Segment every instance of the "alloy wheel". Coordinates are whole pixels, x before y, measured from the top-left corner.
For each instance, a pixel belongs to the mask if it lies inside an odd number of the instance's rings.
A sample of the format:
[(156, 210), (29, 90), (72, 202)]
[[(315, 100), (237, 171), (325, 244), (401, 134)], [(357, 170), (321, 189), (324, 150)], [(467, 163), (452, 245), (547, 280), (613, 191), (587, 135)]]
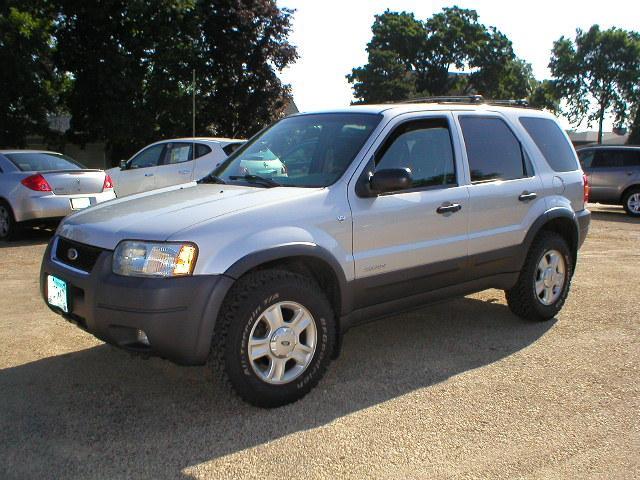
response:
[(566, 263), (562, 254), (557, 250), (548, 250), (542, 256), (536, 269), (535, 278), (535, 290), (538, 300), (544, 305), (548, 306), (554, 304), (558, 299), (562, 293), (563, 288), (566, 281)]
[(318, 338), (315, 320), (309, 311), (299, 303), (288, 301), (283, 301), (270, 306), (259, 315), (252, 328), (249, 338), (247, 352), (252, 369), (260, 379), (269, 384), (283, 384), (288, 383), (299, 377), (307, 368), (313, 359)]

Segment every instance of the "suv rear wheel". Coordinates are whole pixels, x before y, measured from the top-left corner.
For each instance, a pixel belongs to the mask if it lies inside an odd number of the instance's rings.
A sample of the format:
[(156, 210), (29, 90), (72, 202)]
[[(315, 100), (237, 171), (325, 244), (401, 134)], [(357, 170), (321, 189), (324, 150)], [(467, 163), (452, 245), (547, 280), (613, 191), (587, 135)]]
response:
[(623, 206), (626, 212), (630, 215), (635, 217), (640, 216), (640, 187), (634, 187), (625, 194), (623, 198)]
[(572, 256), (566, 241), (559, 234), (548, 231), (542, 231), (535, 239), (530, 249), (526, 260), (517, 282), (513, 288), (505, 292), (508, 304), (512, 312), (523, 318), (534, 321), (544, 321), (552, 318), (560, 311), (567, 297), (573, 272)]
[(296, 401), (308, 393), (321, 379), (330, 361), (336, 338), (336, 326), (333, 311), (321, 288), (309, 278), (291, 272), (278, 270), (264, 270), (250, 273), (238, 280), (225, 300), (220, 313), (214, 334), (211, 354), (214, 367), (220, 369), (238, 395), (251, 404), (262, 407), (276, 407)]

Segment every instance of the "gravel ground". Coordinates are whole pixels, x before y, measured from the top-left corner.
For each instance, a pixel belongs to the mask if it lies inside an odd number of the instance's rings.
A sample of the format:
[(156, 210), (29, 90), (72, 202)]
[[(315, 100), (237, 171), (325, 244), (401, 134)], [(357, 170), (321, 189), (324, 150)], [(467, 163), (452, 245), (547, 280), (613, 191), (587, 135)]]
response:
[(541, 324), (526, 323), (510, 314), (501, 291), (492, 290), (355, 328), (345, 338), (343, 352), (319, 386), (301, 402), (269, 412), (248, 406), (231, 396), (205, 368), (185, 368), (157, 359), (141, 360), (105, 345), (50, 312), (39, 297), (37, 279), (40, 260), (50, 234), (35, 232), (19, 243), (0, 244), (0, 478), (360, 478), (421, 479), (466, 478), (640, 478), (640, 375), (638, 370), (640, 329), (640, 221), (627, 218), (619, 208), (595, 208), (591, 231), (581, 254), (568, 303), (557, 319)]

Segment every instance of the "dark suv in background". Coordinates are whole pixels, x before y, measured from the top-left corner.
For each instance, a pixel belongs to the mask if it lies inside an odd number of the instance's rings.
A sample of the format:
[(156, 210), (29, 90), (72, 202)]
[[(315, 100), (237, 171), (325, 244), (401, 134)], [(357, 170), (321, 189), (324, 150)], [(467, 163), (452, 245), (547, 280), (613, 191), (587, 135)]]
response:
[(622, 205), (627, 213), (632, 216), (640, 217), (640, 146), (623, 147), (619, 146), (593, 146), (578, 149), (577, 153), (590, 186), (590, 201), (608, 204)]

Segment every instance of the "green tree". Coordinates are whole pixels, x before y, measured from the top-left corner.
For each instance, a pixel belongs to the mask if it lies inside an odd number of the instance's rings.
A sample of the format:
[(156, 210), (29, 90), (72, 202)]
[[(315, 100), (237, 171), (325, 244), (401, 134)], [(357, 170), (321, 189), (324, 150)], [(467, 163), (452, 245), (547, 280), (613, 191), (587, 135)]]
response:
[(627, 142), (628, 145), (640, 145), (640, 105), (635, 106), (635, 114), (633, 117), (634, 119), (630, 127), (630, 133)]
[(640, 91), (640, 34), (616, 28), (601, 30), (598, 25), (594, 25), (587, 31), (577, 30), (575, 40), (562, 37), (554, 43), (551, 60), (549, 66), (555, 80), (556, 88), (567, 104), (564, 112), (572, 123), (579, 123), (586, 119), (589, 124), (596, 120), (598, 124), (598, 143), (602, 142), (602, 125), (607, 114), (612, 113), (617, 124), (622, 125), (628, 121), (631, 107), (638, 102)]
[(53, 25), (52, 18), (45, 9), (29, 2), (15, 1), (4, 1), (0, 7), (0, 93), (0, 145), (23, 147), (29, 134), (45, 135), (49, 133), (47, 116), (55, 111), (58, 82), (51, 58)]
[(354, 68), (347, 78), (353, 85), (355, 97), (362, 102), (375, 102), (396, 100), (417, 96), (479, 93), (492, 98), (525, 98), (533, 91), (535, 84), (530, 65), (517, 58), (507, 37), (494, 27), (487, 27), (480, 23), (476, 11), (452, 7), (445, 8), (425, 21), (418, 20), (412, 13), (387, 11), (376, 16), (372, 29), (373, 36), (367, 47), (369, 60), (365, 66)]
[(150, 141), (165, 137), (191, 135), (191, 119), (192, 69), (197, 71), (197, 135), (248, 136), (278, 116), (284, 108), (289, 89), (278, 80), (276, 73), (296, 59), (295, 48), (287, 42), (292, 11), (278, 8), (273, 0), (159, 0), (151, 3), (146, 0), (105, 0), (99, 3), (76, 0), (57, 0), (60, 6), (56, 35), (58, 39), (56, 62), (72, 81), (65, 100), (72, 117), (70, 137), (76, 141), (105, 140), (115, 162)]

